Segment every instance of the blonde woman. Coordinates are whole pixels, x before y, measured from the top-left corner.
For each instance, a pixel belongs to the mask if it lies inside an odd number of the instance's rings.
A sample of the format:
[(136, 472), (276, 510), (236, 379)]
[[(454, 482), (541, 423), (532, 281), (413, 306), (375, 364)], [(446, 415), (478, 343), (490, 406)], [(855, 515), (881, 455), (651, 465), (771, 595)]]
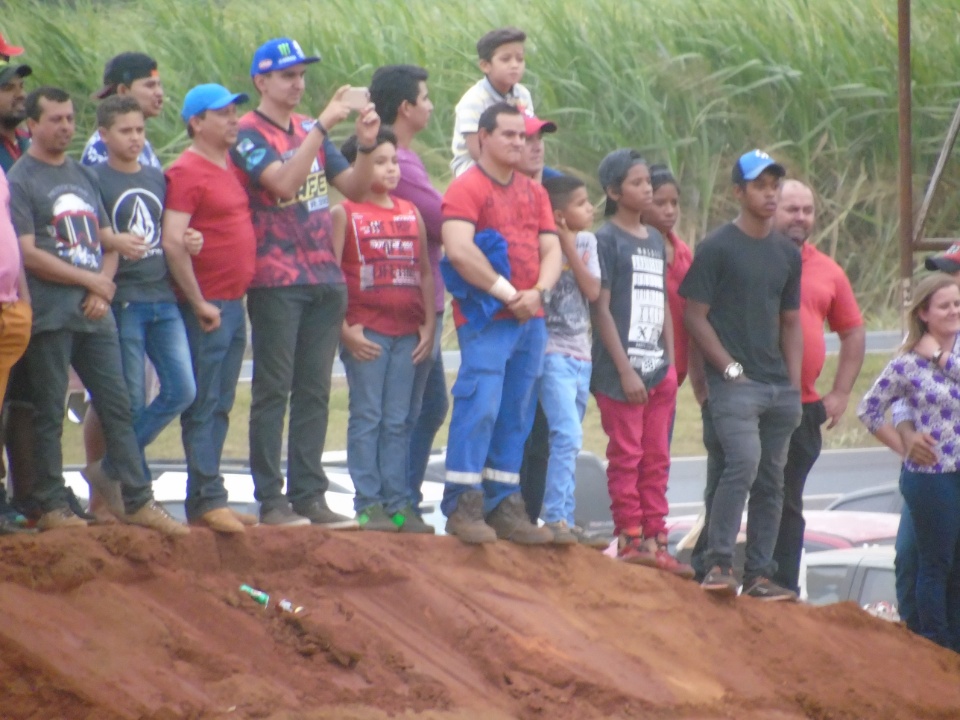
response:
[(886, 410), (897, 400), (894, 424), (911, 421), (914, 429), (905, 432), (906, 454), (900, 481), (901, 490), (914, 522), (919, 556), (916, 592), (921, 634), (941, 645), (960, 651), (960, 348), (957, 343), (960, 326), (960, 286), (950, 275), (935, 273), (919, 281), (909, 311), (909, 329), (900, 353), (890, 361), (858, 406), (857, 415), (874, 434), (883, 427)]

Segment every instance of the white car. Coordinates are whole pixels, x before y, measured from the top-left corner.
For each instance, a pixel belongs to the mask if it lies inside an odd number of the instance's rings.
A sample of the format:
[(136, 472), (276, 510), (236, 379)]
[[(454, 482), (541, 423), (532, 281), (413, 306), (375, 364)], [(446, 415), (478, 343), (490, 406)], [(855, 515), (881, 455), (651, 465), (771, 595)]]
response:
[(894, 568), (895, 549), (890, 546), (867, 546), (805, 554), (801, 571), (801, 599), (815, 605), (824, 605), (845, 601), (852, 601), (871, 614), (886, 620), (899, 621)]

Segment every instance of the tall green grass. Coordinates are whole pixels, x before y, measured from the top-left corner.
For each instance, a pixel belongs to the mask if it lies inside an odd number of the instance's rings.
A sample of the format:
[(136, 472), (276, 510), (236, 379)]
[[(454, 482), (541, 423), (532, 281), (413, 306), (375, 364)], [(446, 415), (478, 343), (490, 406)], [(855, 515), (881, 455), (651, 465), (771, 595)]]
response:
[[(561, 132), (548, 140), (548, 161), (593, 181), (599, 158), (615, 147), (629, 145), (673, 166), (683, 186), (683, 235), (693, 241), (734, 212), (727, 179), (733, 158), (756, 145), (770, 150), (819, 191), (821, 244), (847, 268), (865, 308), (876, 315), (888, 312), (895, 295), (897, 244), (896, 1), (874, 0), (840, 3), (816, 0), (484, 0), (439, 3), (432, 0), (327, 0), (305, 4), (279, 0), (115, 0), (58, 2), (2, 0), (4, 36), (26, 46), (35, 74), (30, 83), (58, 83), (75, 93), (79, 112), (78, 148), (93, 127), (91, 93), (99, 84), (104, 61), (117, 52), (137, 48), (157, 57), (168, 94), (168, 110), (150, 125), (150, 137), (165, 160), (173, 159), (187, 142), (177, 117), (182, 96), (193, 83), (219, 81), (235, 89), (250, 90), (249, 63), (253, 48), (269, 37), (292, 34), (309, 51), (322, 53), (323, 63), (311, 68), (304, 110), (318, 112), (332, 89), (343, 83), (366, 84), (374, 68), (388, 62), (413, 62), (429, 68), (436, 111), (432, 126), (420, 137), (420, 148), (439, 185), (445, 184), (453, 106), (477, 76), (474, 41), (490, 27), (514, 23), (529, 32), (526, 83), (531, 87), (539, 115), (558, 121)], [(914, 0), (914, 113), (916, 188), (921, 193), (958, 98), (960, 1)], [(950, 165), (928, 227), (930, 235), (955, 234), (959, 212), (952, 198), (960, 185), (960, 172)]]

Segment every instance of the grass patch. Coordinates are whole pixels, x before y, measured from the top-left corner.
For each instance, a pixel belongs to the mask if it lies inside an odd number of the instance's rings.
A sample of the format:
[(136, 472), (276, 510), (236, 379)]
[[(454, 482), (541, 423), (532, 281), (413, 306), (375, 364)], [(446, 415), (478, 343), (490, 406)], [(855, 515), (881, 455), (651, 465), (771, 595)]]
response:
[[(857, 382), (847, 411), (836, 428), (824, 431), (824, 449), (874, 447), (879, 445), (855, 416), (857, 403), (889, 360), (887, 355), (869, 353)], [(679, 394), (672, 452), (674, 456), (703, 455), (702, 428), (699, 408), (694, 399), (689, 383), (685, 383)], [(248, 435), (250, 400), (250, 385), (244, 382), (238, 389), (223, 458), (247, 463), (249, 454)], [(334, 379), (330, 403), (331, 411), (326, 443), (326, 450), (345, 450), (348, 415), (348, 390), (344, 379)], [(148, 457), (152, 459), (182, 461), (183, 455), (179, 426), (176, 421), (168, 427), (148, 450)], [(584, 424), (584, 449), (604, 457), (607, 439), (602, 430), (595, 402), (591, 396)], [(68, 465), (84, 464), (81, 427), (68, 422), (64, 429), (64, 462)], [(821, 393), (828, 391), (835, 372), (837, 356), (832, 354), (827, 359), (819, 387)], [(436, 437), (435, 447), (444, 447), (447, 442), (448, 425), (446, 421)], [(455, 379), (455, 374), (448, 374), (448, 388)]]

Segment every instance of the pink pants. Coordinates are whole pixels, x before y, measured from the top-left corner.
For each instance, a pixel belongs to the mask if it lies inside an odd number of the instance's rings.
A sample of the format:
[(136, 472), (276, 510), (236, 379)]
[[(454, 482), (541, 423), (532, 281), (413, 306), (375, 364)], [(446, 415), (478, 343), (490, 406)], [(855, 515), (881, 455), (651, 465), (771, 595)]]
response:
[(654, 537), (665, 529), (664, 519), (668, 512), (666, 493), (670, 465), (669, 442), (669, 431), (676, 404), (677, 380), (675, 368), (671, 366), (666, 377), (649, 392), (646, 404), (633, 404), (616, 400), (599, 393), (595, 394), (603, 429), (608, 436), (607, 457), (609, 462), (607, 473), (612, 515), (616, 533), (641, 529), (645, 537)]

